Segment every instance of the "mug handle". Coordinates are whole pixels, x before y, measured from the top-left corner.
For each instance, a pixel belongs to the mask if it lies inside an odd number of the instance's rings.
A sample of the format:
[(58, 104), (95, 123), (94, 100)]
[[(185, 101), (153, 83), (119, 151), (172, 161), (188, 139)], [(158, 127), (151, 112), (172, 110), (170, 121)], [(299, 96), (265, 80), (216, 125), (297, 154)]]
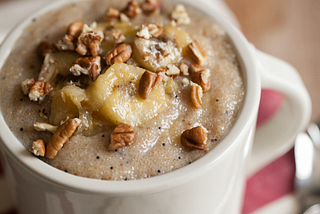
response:
[(258, 61), (258, 66), (261, 77), (261, 85), (262, 89), (269, 89), (277, 91), (283, 94), (286, 98), (277, 114), (264, 124), (259, 127), (256, 132), (252, 149), (251, 159), (249, 162), (248, 174), (250, 175), (286, 152), (293, 146), (294, 139), (298, 132), (303, 131), (309, 122), (311, 115), (311, 100), (306, 88), (299, 74), (295, 68), (289, 64), (277, 58), (257, 50), (253, 45)]

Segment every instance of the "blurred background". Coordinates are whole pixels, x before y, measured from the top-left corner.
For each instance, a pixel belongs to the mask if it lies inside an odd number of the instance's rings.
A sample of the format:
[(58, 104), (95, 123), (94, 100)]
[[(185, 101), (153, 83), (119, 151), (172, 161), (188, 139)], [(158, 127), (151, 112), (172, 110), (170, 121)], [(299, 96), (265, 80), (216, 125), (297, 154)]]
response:
[(320, 23), (320, 0), (224, 0), (236, 16), (240, 24), (242, 30), (250, 42), (254, 44), (259, 49), (265, 52), (280, 58), (292, 64), (299, 72), (310, 94), (313, 104), (312, 120), (317, 119), (320, 115)]

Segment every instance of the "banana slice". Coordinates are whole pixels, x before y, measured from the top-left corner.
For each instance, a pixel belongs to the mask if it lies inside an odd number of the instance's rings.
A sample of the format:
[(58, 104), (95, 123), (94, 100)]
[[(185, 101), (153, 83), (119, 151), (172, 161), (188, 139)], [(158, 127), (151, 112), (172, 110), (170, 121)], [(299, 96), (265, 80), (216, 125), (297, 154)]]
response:
[(51, 108), (51, 112), (49, 118), (49, 123), (57, 126), (61, 124), (65, 121), (71, 118), (78, 118), (82, 121), (80, 126), (78, 128), (78, 132), (81, 132), (85, 134), (88, 134), (99, 131), (106, 125), (110, 125), (99, 112), (98, 110), (91, 106), (85, 90), (78, 87), (74, 85), (67, 85), (60, 90), (55, 93), (52, 100)]
[(151, 71), (155, 72), (157, 68), (162, 67), (160, 68), (165, 68), (168, 64), (172, 64), (178, 62), (181, 57), (181, 50), (178, 48), (176, 43), (168, 39), (162, 38), (155, 38), (147, 39), (135, 37), (133, 41), (133, 56), (136, 61), (143, 67)]
[(181, 51), (182, 52), (182, 56), (185, 56), (187, 47), (192, 41), (192, 40), (188, 33), (182, 29), (176, 26), (169, 24), (171, 25), (165, 25), (163, 29), (166, 36), (171, 40), (176, 42), (177, 46)]
[(121, 63), (116, 63), (109, 68), (104, 74), (100, 75), (94, 83), (90, 85), (86, 92), (91, 104), (98, 109), (105, 118), (114, 124), (117, 125), (121, 123), (125, 123), (133, 126), (137, 126), (154, 117), (166, 106), (166, 100), (165, 87), (162, 83), (152, 89), (147, 100), (143, 100), (139, 95), (139, 82), (141, 77), (145, 70), (141, 68)]

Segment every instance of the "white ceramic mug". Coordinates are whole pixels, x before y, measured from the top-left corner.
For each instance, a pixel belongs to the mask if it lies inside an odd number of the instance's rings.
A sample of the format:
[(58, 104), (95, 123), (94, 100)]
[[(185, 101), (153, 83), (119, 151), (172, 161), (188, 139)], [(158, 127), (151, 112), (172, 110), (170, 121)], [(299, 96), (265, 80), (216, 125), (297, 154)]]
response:
[[(293, 139), (298, 132), (304, 129), (309, 121), (311, 112), (311, 102), (307, 91), (295, 69), (283, 61), (256, 50), (245, 38), (239, 30), (226, 20), (215, 10), (214, 5), (204, 1), (182, 0), (186, 4), (190, 4), (201, 10), (219, 24), (228, 34), (236, 50), (243, 73), (246, 90), (244, 105), (234, 126), (228, 135), (216, 148), (200, 159), (191, 164), (180, 169), (163, 175), (141, 180), (131, 181), (104, 181), (80, 177), (69, 174), (54, 168), (41, 161), (30, 154), (13, 134), (0, 114), (0, 134), (1, 138), (0, 149), (2, 154), (5, 171), (15, 192), (15, 200), (20, 213), (35, 214), (68, 213), (99, 214), (103, 213), (122, 214), (151, 214), (155, 213), (176, 214), (236, 214), (240, 213), (243, 195), (244, 185), (247, 172), (251, 173), (291, 147)], [(276, 117), (259, 129), (254, 140), (256, 120), (260, 98), (261, 88), (272, 89), (282, 92), (287, 98), (285, 104)], [(13, 31), (0, 48), (0, 68), (1, 68), (10, 51), (26, 26), (36, 17), (52, 9), (58, 8), (70, 1), (57, 1), (28, 18)], [(252, 159), (248, 168), (248, 159), (253, 144)]]

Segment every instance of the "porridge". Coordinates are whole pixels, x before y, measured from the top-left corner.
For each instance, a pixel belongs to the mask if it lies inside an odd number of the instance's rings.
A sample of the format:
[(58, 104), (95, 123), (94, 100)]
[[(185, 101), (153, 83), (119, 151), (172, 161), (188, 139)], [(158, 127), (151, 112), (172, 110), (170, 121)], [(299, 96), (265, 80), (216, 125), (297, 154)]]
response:
[(212, 21), (207, 19), (203, 13), (187, 5), (175, 4), (164, 1), (148, 0), (139, 2), (93, 0), (66, 5), (62, 8), (33, 19), (31, 24), (27, 27), (4, 64), (0, 74), (1, 110), (9, 127), (26, 148), (39, 158), (52, 166), (69, 173), (80, 176), (106, 180), (129, 180), (146, 178), (170, 172), (192, 163), (210, 151), (227, 135), (235, 121), (243, 103), (245, 89), (236, 55), (225, 32)]

